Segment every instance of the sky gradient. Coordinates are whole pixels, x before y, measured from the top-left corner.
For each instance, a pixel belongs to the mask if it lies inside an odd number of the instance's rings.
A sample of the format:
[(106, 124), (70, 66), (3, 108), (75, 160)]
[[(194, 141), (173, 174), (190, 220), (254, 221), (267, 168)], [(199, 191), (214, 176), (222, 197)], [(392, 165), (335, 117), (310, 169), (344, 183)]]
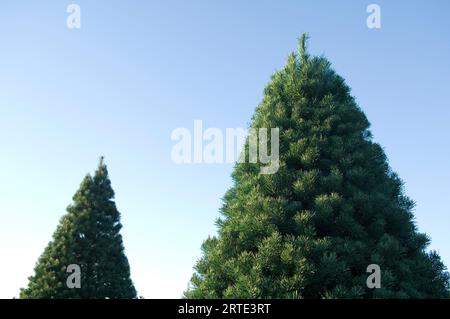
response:
[[(179, 298), (187, 286), (203, 240), (216, 232), (215, 221), (219, 214), (222, 196), (231, 185), (232, 164), (177, 165), (171, 161), (171, 132), (180, 126), (193, 130), (194, 120), (202, 120), (204, 127), (231, 128), (247, 126), (272, 73), (283, 66), (289, 53), (297, 48), (297, 40), (302, 32), (309, 32), (309, 53), (326, 56), (352, 89), (352, 93), (370, 121), (374, 140), (383, 146), (393, 169), (405, 181), (405, 193), (416, 202), (415, 216), (419, 230), (432, 238), (431, 248), (440, 253), (446, 265), (450, 265), (450, 216), (448, 205), (450, 194), (449, 148), (450, 30), (448, 26), (449, 1), (205, 1), (32, 1), (2, 1), (0, 12), (0, 182), (0, 298), (18, 297), (19, 289), (25, 286), (37, 259), (44, 249), (85, 174), (94, 172), (101, 154), (105, 156), (122, 219), (125, 250), (130, 263), (132, 278), (140, 295), (149, 298)], [(368, 29), (366, 7), (373, 2), (381, 6), (382, 27), (378, 30)], [(81, 29), (68, 30), (66, 8), (71, 2), (81, 6)]]

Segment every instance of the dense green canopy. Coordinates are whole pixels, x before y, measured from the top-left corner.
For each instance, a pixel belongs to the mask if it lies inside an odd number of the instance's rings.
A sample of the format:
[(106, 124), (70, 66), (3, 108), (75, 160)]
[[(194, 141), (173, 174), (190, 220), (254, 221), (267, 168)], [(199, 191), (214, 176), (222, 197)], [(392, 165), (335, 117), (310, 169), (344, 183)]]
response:
[[(280, 128), (280, 169), (274, 174), (260, 174), (261, 163), (237, 163), (233, 174), (234, 186), (226, 193), (221, 211), (223, 217), (217, 221), (219, 235), (207, 239), (203, 245), (203, 256), (197, 263), (190, 287), (184, 295), (188, 298), (415, 298), (448, 297), (449, 277), (437, 253), (425, 251), (430, 239), (426, 235), (418, 232), (413, 220), (413, 202), (403, 194), (402, 182), (389, 166), (382, 147), (372, 141), (368, 120), (356, 103), (342, 77), (335, 73), (326, 58), (310, 56), (306, 50), (306, 36), (302, 35), (299, 54), (290, 54), (285, 67), (274, 75), (264, 91), (264, 97), (252, 119), (251, 128)], [(381, 266), (381, 289), (369, 289), (366, 284), (367, 268), (371, 263)]]

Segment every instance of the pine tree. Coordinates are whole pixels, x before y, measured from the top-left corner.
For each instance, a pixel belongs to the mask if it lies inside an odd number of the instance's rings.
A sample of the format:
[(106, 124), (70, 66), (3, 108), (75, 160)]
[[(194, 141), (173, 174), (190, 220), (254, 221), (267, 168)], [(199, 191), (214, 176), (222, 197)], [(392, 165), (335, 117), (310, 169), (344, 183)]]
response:
[[(250, 128), (280, 128), (280, 166), (276, 174), (260, 174), (261, 163), (237, 163), (232, 175), (234, 183), (223, 198), (222, 217), (217, 220), (218, 235), (207, 239), (202, 246), (203, 256), (197, 263), (189, 288), (185, 293), (185, 298), (443, 298), (449, 296), (449, 276), (437, 253), (425, 251), (430, 240), (426, 235), (418, 232), (412, 211), (414, 204), (404, 193), (402, 182), (389, 166), (381, 146), (373, 142), (367, 118), (356, 103), (342, 77), (336, 74), (325, 57), (311, 57), (306, 50), (307, 37), (302, 34), (298, 54), (290, 54), (285, 67), (274, 74), (264, 91), (264, 97), (252, 119)], [(366, 268), (371, 264), (378, 264), (381, 270), (381, 288), (369, 289), (365, 283), (369, 275)], [(248, 154), (248, 142), (243, 150)]]
[[(114, 194), (108, 174), (107, 168), (102, 159), (94, 176), (87, 175), (73, 198), (73, 204), (67, 208), (67, 214), (63, 216), (53, 236), (53, 240), (49, 243), (40, 257), (35, 267), (35, 274), (29, 278), (29, 283), (27, 289), (21, 289), (20, 298), (81, 298), (85, 299), (108, 298), (136, 298), (136, 291), (130, 277), (130, 270), (128, 261), (125, 255), (121, 236), (119, 232), (122, 227), (120, 220), (120, 215), (113, 200)], [(78, 265), (81, 271), (81, 288), (69, 288), (66, 281), (71, 274), (66, 267), (73, 264)]]

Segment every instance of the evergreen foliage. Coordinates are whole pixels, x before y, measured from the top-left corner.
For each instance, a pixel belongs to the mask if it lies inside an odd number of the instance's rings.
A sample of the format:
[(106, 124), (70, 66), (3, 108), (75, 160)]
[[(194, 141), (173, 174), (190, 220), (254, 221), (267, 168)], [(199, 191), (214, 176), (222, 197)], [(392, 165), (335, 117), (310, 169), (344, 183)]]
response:
[[(113, 200), (114, 194), (108, 174), (107, 168), (102, 159), (94, 176), (87, 175), (73, 198), (73, 204), (67, 208), (67, 214), (63, 216), (53, 236), (53, 240), (49, 243), (40, 257), (35, 267), (35, 274), (29, 278), (29, 283), (27, 289), (21, 289), (20, 298), (90, 298), (94, 299), (115, 298), (136, 298), (136, 291), (130, 277), (130, 270), (128, 260), (124, 253), (124, 248), (120, 231), (122, 227), (120, 220), (120, 215)], [(72, 264), (77, 264), (81, 270), (81, 288), (69, 288), (66, 283), (70, 275), (67, 271), (67, 267)]]
[[(277, 173), (270, 175), (260, 174), (260, 163), (237, 163), (233, 175), (234, 186), (226, 193), (221, 211), (223, 216), (217, 221), (218, 235), (207, 239), (202, 246), (203, 256), (197, 263), (190, 287), (185, 293), (185, 298), (444, 298), (449, 296), (449, 276), (437, 253), (425, 251), (430, 240), (426, 235), (418, 232), (413, 219), (413, 201), (404, 194), (402, 180), (390, 169), (383, 148), (372, 141), (368, 120), (356, 103), (342, 77), (336, 74), (325, 57), (314, 57), (309, 55), (306, 48), (307, 36), (301, 35), (299, 54), (290, 54), (285, 67), (274, 74), (264, 91), (264, 97), (252, 119), (251, 128), (280, 128), (280, 167)], [(369, 289), (365, 282), (369, 275), (366, 271), (368, 264), (378, 264), (381, 268), (381, 289)]]

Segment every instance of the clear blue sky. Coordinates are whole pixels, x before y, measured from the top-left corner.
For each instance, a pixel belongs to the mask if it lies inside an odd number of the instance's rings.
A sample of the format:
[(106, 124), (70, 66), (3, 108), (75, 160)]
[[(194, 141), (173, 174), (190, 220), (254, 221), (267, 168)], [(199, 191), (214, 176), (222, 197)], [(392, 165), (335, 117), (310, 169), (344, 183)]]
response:
[[(84, 175), (96, 168), (99, 156), (104, 155), (109, 168), (118, 207), (122, 214), (124, 242), (134, 281), (140, 294), (148, 298), (179, 298), (187, 285), (204, 239), (217, 230), (214, 225), (224, 192), (231, 184), (232, 164), (202, 165), (175, 165), (170, 158), (172, 130), (178, 127), (192, 128), (194, 119), (202, 119), (205, 127), (246, 127), (272, 73), (282, 67), (288, 54), (297, 47), (297, 39), (302, 32), (310, 32), (310, 52), (326, 55), (352, 88), (352, 93), (370, 120), (375, 139), (384, 147), (392, 167), (404, 179), (406, 193), (418, 203), (415, 212), (419, 229), (432, 237), (431, 248), (439, 251), (446, 264), (450, 264), (450, 217), (449, 126), (450, 54), (449, 1), (260, 1), (89, 1), (85, 0), (24, 1), (2, 1), (0, 12), (0, 249), (0, 297), (11, 298), (25, 285), (37, 259), (46, 245)], [(378, 31), (366, 27), (366, 6), (374, 2), (381, 6), (382, 28)], [(74, 2), (81, 6), (81, 30), (69, 30), (66, 26), (66, 6)]]

